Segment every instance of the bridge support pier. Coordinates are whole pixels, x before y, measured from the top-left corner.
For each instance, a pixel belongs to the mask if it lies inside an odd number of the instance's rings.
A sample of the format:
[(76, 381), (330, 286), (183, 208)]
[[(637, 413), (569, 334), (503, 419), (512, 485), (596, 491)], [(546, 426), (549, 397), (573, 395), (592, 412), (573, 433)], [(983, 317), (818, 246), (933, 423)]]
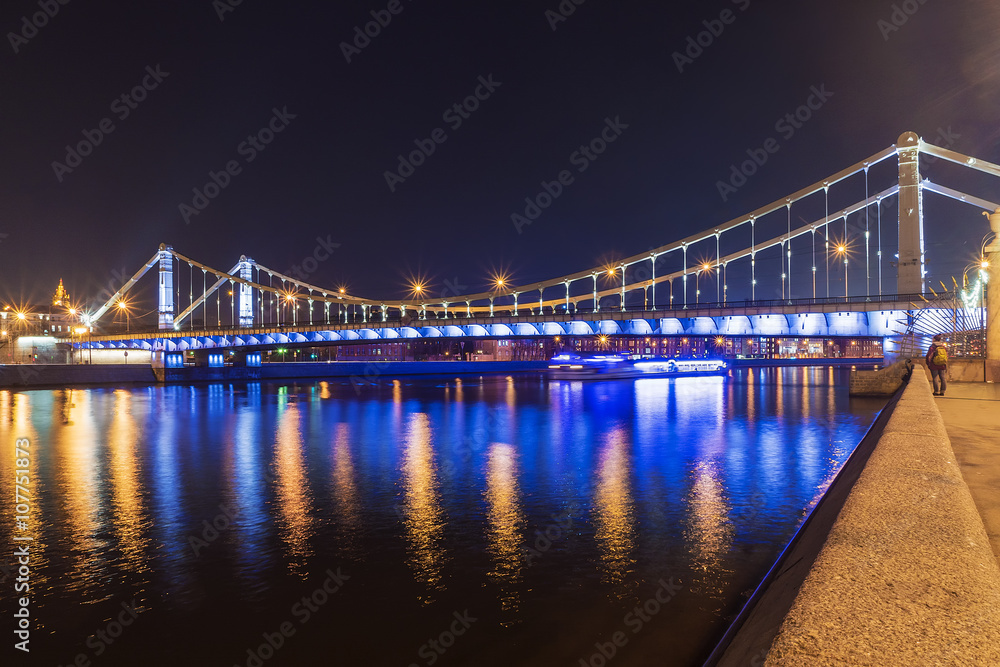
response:
[(158, 321), (160, 330), (174, 330), (174, 316), (175, 312), (174, 303), (173, 260), (172, 247), (161, 243), (159, 251), (159, 290)]
[(1000, 209), (996, 209), (989, 217), (993, 238), (984, 250), (984, 255), (989, 264), (987, 273), (988, 277), (986, 307), (986, 381), (1000, 382)]
[[(239, 327), (253, 327), (253, 291), (251, 286), (242, 282), (239, 286)], [(240, 257), (239, 268), (239, 277), (249, 282), (253, 282), (252, 268), (255, 262), (244, 255)]]
[(910, 132), (902, 134), (897, 142), (899, 169), (898, 215), (899, 219), (898, 231), (899, 249), (896, 294), (915, 294), (924, 292), (924, 253), (922, 197), (920, 183), (919, 156), (920, 152), (920, 139), (915, 133)]

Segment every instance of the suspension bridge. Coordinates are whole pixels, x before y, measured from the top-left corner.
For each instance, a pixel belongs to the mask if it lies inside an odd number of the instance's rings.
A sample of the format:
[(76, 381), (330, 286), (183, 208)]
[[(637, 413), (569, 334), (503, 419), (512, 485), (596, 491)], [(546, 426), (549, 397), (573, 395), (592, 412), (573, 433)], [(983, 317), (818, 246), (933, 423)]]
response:
[[(998, 204), (921, 177), (920, 156), (950, 163), (997, 179), (1000, 166), (924, 142), (915, 133), (905, 133), (897, 143), (818, 182), (726, 223), (708, 226), (687, 237), (629, 257), (538, 282), (517, 285), (509, 276), (494, 275), (483, 292), (433, 297), (426, 286), (414, 281), (407, 298), (375, 298), (308, 283), (243, 256), (228, 271), (211, 267), (164, 244), (114, 294), (93, 311), (81, 311), (81, 325), (72, 343), (78, 350), (131, 349), (172, 354), (191, 350), (262, 349), (278, 346), (425, 338), (481, 338), (612, 335), (827, 336), (893, 336), (928, 289), (925, 284), (924, 193), (929, 193), (991, 212), (1000, 210)], [(158, 273), (157, 327), (110, 332), (108, 314), (130, 309), (130, 293), (148, 272)], [(869, 179), (877, 169), (891, 172), (890, 186), (872, 190)], [(831, 211), (831, 201), (848, 197), (864, 181), (864, 196)], [(891, 200), (898, 201), (891, 216), (883, 211)], [(980, 274), (985, 281), (986, 254)], [(854, 282), (848, 279), (853, 264)]]

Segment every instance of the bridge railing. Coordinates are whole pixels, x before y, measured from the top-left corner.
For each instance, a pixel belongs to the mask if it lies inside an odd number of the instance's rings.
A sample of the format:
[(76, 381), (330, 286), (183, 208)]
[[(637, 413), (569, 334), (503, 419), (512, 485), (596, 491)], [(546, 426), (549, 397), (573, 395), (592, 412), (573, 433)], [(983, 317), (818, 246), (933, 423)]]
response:
[[(398, 312), (392, 313), (384, 321), (378, 316), (365, 320), (360, 316), (349, 315), (345, 323), (343, 318), (310, 324), (256, 324), (250, 327), (229, 326), (186, 329), (165, 332), (151, 327), (138, 330), (133, 326), (127, 337), (132, 339), (158, 337), (197, 336), (210, 332), (216, 335), (237, 335), (279, 333), (285, 331), (317, 331), (339, 329), (391, 328), (405, 326), (416, 327), (442, 325), (448, 323), (473, 322), (509, 323), (532, 322), (545, 317), (592, 319), (654, 319), (674, 317), (701, 316), (710, 311), (725, 311), (729, 313), (768, 310), (779, 311), (789, 309), (805, 312), (810, 308), (837, 306), (864, 306), (876, 309), (879, 304), (887, 304), (898, 310), (900, 304), (920, 304), (924, 300), (920, 294), (889, 295), (729, 301), (724, 302), (689, 303), (686, 307), (675, 302), (673, 306), (660, 304), (654, 309), (646, 305), (600, 308), (571, 306), (568, 313), (564, 306), (547, 307), (540, 314), (537, 307), (520, 306), (516, 316), (511, 307), (498, 308), (493, 315), (474, 312), (470, 318), (464, 310), (450, 311), (445, 318), (442, 311), (426, 311), (426, 319), (421, 319), (414, 314), (402, 319)], [(93, 338), (104, 336), (124, 337), (125, 331), (95, 332)]]

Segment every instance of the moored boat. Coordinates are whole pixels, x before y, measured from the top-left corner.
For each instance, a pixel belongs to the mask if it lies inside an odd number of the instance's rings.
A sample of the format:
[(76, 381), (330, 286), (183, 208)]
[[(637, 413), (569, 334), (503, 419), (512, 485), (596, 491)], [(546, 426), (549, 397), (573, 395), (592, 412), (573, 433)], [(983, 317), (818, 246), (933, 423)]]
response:
[(562, 353), (552, 358), (549, 363), (548, 374), (551, 379), (612, 379), (658, 377), (688, 377), (729, 375), (729, 366), (725, 361), (718, 359), (644, 358), (618, 353), (581, 354), (577, 353)]

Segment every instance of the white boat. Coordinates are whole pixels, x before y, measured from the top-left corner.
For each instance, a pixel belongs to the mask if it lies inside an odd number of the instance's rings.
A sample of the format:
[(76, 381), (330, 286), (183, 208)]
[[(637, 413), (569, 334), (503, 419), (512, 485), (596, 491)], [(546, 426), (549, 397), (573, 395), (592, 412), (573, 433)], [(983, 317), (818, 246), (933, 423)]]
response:
[(717, 359), (639, 358), (624, 354), (608, 353), (589, 354), (569, 353), (561, 353), (549, 361), (548, 374), (551, 379), (610, 379), (656, 377), (685, 377), (729, 375), (729, 366), (725, 361)]

